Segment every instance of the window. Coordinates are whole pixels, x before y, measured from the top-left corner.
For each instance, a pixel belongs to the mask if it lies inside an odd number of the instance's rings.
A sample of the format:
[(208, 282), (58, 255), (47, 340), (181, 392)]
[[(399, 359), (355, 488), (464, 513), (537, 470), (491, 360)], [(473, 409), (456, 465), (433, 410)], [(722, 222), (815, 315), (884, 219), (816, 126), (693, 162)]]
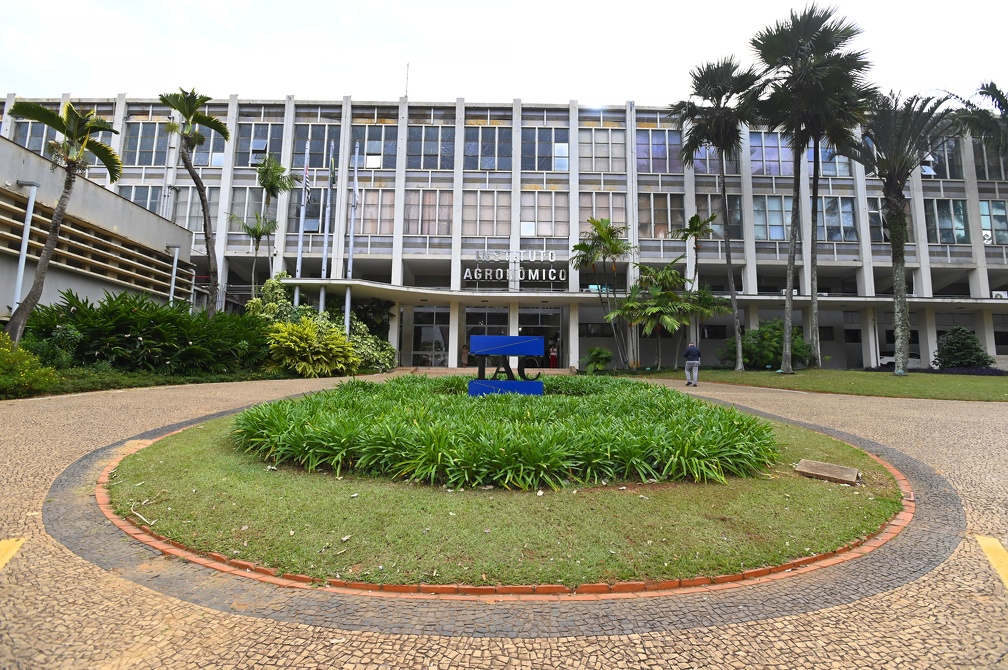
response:
[[(390, 235), (393, 233), (394, 209), (394, 189), (362, 189), (360, 202), (357, 209), (356, 233), (367, 234)], [(349, 224), (350, 211), (348, 207), (347, 222)]]
[(423, 235), (450, 235), (453, 212), (453, 193), (449, 190), (406, 190), (405, 195), (405, 214), (404, 221), (406, 234)]
[(948, 244), (968, 244), (970, 241), (967, 221), (966, 206), (966, 200), (934, 199), (924, 199), (924, 205), (928, 242)]
[(166, 166), (168, 139), (166, 124), (155, 122), (127, 122), (126, 127), (124, 146), (121, 158), (123, 165), (136, 166)]
[(278, 157), (281, 153), (283, 136), (283, 125), (279, 123), (238, 123), (238, 134), (236, 160), (236, 167), (256, 166), (268, 153)]
[(750, 137), (751, 174), (756, 175), (793, 176), (793, 153), (787, 142), (786, 138), (779, 133), (752, 131)]
[[(697, 149), (694, 155), (694, 162), (693, 166), (695, 174), (705, 174), (720, 175), (720, 159), (719, 152), (713, 147), (705, 145)], [(738, 160), (729, 158), (726, 163), (725, 170), (725, 174), (739, 174)]]
[[(325, 188), (311, 188), (307, 190), (308, 195), (307, 206), (305, 210), (305, 216), (304, 233), (315, 233), (320, 232), (320, 225), (324, 209), (325, 193)], [(299, 233), (300, 223), (301, 205), (306, 192), (305, 188), (298, 188), (290, 192), (291, 196), (289, 200), (287, 220), (287, 232)], [(358, 224), (357, 231), (360, 232), (360, 208), (358, 208)], [(253, 199), (249, 204), (254, 210), (255, 204)], [(347, 220), (349, 221), (349, 207)], [(262, 206), (260, 200), (259, 207)]]
[(980, 211), (984, 244), (1008, 245), (1008, 217), (1006, 217), (1006, 201), (992, 201), (980, 200)]
[(119, 194), (123, 197), (155, 214), (159, 214), (160, 210), (160, 203), (162, 188), (161, 186), (124, 186), (120, 185), (118, 188)]
[(300, 123), (294, 125), (294, 139), (292, 168), (297, 169), (304, 169), (304, 153), (305, 143), (308, 143), (309, 168), (329, 168), (326, 157), (331, 145), (334, 152), (338, 153), (340, 149), (340, 125), (318, 123), (314, 124)]
[[(229, 214), (238, 219), (237, 221), (229, 217), (229, 230), (233, 232), (242, 232), (242, 222), (254, 226), (256, 214), (263, 215), (264, 194), (260, 187), (233, 187)], [(273, 199), (270, 203), (270, 211), (263, 216), (268, 220), (276, 220), (278, 209), (277, 200)]]
[(465, 132), (464, 155), (464, 170), (510, 171), (512, 167), (512, 129), (507, 127), (466, 127)]
[(685, 228), (685, 222), (684, 196), (680, 194), (656, 193), (639, 193), (638, 198), (638, 238), (668, 238), (676, 231)]
[[(872, 242), (888, 242), (890, 241), (888, 224), (884, 221), (882, 206), (882, 198), (874, 197), (868, 197), (867, 201), (869, 224), (870, 238)], [(913, 228), (911, 224), (911, 219), (909, 201), (905, 205), (905, 212), (907, 228), (907, 242), (913, 242)]]
[(681, 134), (679, 130), (656, 129), (638, 129), (636, 133), (637, 169), (639, 173), (683, 173), (683, 167), (680, 161), (681, 139)]
[(509, 236), (511, 225), (511, 192), (481, 191), (467, 191), (463, 193), (462, 234), (468, 236)]
[(447, 308), (425, 307), (414, 307), (413, 312), (413, 344), (412, 365), (417, 366), (446, 366), (450, 326), (450, 312)]
[(792, 196), (754, 196), (753, 200), (754, 208), (754, 231), (756, 240), (788, 240), (790, 228), (792, 211)]
[[(724, 217), (721, 212), (721, 205), (720, 196), (716, 194), (697, 194), (695, 200), (698, 215), (702, 218), (706, 218), (713, 214), (717, 214), (717, 218), (711, 223), (711, 239), (724, 239)], [(728, 195), (728, 204), (731, 222), (729, 232), (733, 239), (743, 239), (741, 201), (741, 196), (735, 195)]]
[[(178, 188), (175, 204), (173, 222), (191, 231), (203, 233), (203, 214), (198, 193), (195, 186)], [(220, 187), (207, 187), (207, 196), (212, 225), (216, 221), (220, 197)]]
[(835, 242), (857, 242), (858, 238), (854, 214), (854, 198), (826, 196), (819, 198), (817, 221), (817, 240)]
[[(353, 125), (351, 132), (351, 147), (356, 143), (360, 143), (357, 167), (365, 169), (394, 169), (396, 165), (398, 130), (397, 125)], [(349, 162), (352, 168), (354, 159), (352, 149)]]
[(580, 223), (580, 231), (587, 231), (591, 229), (588, 218), (609, 219), (614, 226), (621, 227), (626, 226), (626, 194), (620, 193), (591, 192), (593, 193), (581, 193), (579, 201)]
[(455, 140), (455, 128), (451, 126), (409, 126), (407, 138), (407, 168), (411, 169), (452, 170), (454, 166)]
[[(820, 146), (820, 175), (826, 177), (849, 177), (852, 175), (850, 158), (838, 155), (835, 151), (835, 149), (827, 144), (823, 143)], [(807, 154), (809, 165), (809, 173), (812, 174), (814, 159), (814, 150), (810, 143)]]
[(933, 138), (930, 156), (932, 160), (929, 165), (926, 160), (922, 168), (922, 177), (937, 179), (963, 179), (963, 172), (959, 139), (955, 137), (943, 137), (941, 138)]
[[(520, 219), (523, 225), (522, 235), (532, 237), (567, 237), (569, 233), (569, 194), (564, 192), (542, 191), (523, 191), (520, 197), (521, 206)], [(532, 223), (530, 235), (526, 235), (524, 228), (526, 222)]]
[(58, 133), (41, 122), (18, 120), (14, 121), (14, 133), (13, 138), (14, 142), (38, 154), (45, 155), (49, 142), (55, 140)]
[(1004, 159), (996, 152), (988, 148), (982, 140), (973, 138), (974, 158), (977, 179), (983, 181), (985, 180), (996, 181), (1004, 180), (1006, 173)]
[[(116, 150), (117, 148), (117, 139), (111, 130), (105, 130), (93, 135), (91, 141), (96, 140)], [(86, 156), (86, 162), (89, 167), (97, 167), (102, 170), (106, 169), (93, 154), (87, 151)]]
[(584, 128), (579, 131), (579, 171), (584, 172), (606, 173), (607, 172), (622, 173), (626, 172), (626, 146), (625, 131), (621, 129), (601, 128)]
[(523, 171), (567, 171), (569, 167), (569, 131), (565, 128), (524, 128), (521, 132), (521, 165)]
[(192, 161), (194, 166), (199, 166), (222, 167), (224, 164), (225, 152), (225, 139), (215, 131), (208, 131), (205, 129), (200, 129), (205, 137), (204, 143), (195, 147), (192, 156)]

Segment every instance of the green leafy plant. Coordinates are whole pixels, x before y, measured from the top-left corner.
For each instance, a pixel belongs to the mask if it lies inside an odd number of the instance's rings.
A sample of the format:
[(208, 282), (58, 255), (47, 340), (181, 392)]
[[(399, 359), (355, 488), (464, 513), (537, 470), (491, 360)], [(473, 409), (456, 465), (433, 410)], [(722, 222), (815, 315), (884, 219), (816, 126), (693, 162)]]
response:
[[(746, 366), (755, 369), (776, 369), (783, 354), (783, 322), (780, 318), (760, 323), (759, 328), (746, 331), (742, 338), (743, 361)], [(811, 349), (804, 339), (799, 329), (795, 327), (792, 332), (791, 355), (792, 365), (807, 365), (811, 355)], [(723, 362), (734, 362), (736, 357), (735, 338), (730, 338), (718, 352), (719, 359)]]
[(386, 372), (395, 367), (396, 351), (390, 343), (372, 334), (364, 323), (357, 317), (355, 313), (351, 313), (350, 340), (356, 354), (361, 360), (360, 366), (364, 369), (373, 370), (377, 372)]
[(279, 322), (272, 324), (268, 335), (270, 360), (279, 367), (304, 377), (312, 377), (355, 374), (361, 361), (354, 352), (352, 344), (323, 316), (304, 316), (298, 323)]
[(593, 375), (605, 369), (610, 363), (613, 357), (613, 353), (609, 350), (601, 347), (592, 347), (585, 356), (581, 359), (581, 363), (585, 364), (585, 372), (589, 375)]
[(952, 368), (979, 368), (992, 366), (995, 361), (982, 347), (975, 333), (967, 328), (960, 326), (955, 326), (938, 339), (938, 348), (934, 360), (935, 364), (941, 369)]
[(15, 348), (12, 339), (5, 333), (0, 332), (0, 399), (20, 398), (47, 392), (55, 386), (57, 379), (55, 371), (51, 368), (43, 366), (35, 355), (23, 348)]

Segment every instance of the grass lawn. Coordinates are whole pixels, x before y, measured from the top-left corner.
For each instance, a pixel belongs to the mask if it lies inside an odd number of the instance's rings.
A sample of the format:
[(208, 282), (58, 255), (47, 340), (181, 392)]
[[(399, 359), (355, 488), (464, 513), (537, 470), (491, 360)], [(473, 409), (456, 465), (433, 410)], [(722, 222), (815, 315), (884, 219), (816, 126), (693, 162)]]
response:
[[(199, 551), (215, 551), (287, 572), (368, 582), (499, 584), (558, 583), (573, 585), (601, 581), (667, 579), (731, 573), (828, 551), (874, 531), (901, 507), (901, 494), (888, 472), (863, 453), (823, 435), (784, 425), (774, 425), (781, 457), (765, 476), (743, 479), (729, 478), (727, 484), (609, 484), (585, 489), (568, 487), (540, 493), (487, 489), (457, 490), (305, 470), (281, 465), (277, 470), (235, 449), (229, 435), (233, 419), (227, 418), (206, 423), (169, 437), (123, 460), (110, 480), (109, 490), (118, 514), (140, 513), (157, 532)], [(848, 487), (794, 475), (791, 466), (803, 457), (857, 467), (864, 473), (864, 486)]]
[[(772, 371), (751, 371), (737, 372), (733, 370), (701, 368), (700, 383), (716, 382), (819, 392), (875, 396), (957, 400), (1008, 401), (1008, 377), (917, 373), (912, 372), (906, 376), (898, 377), (890, 373), (823, 369), (801, 370), (792, 375), (779, 374)], [(664, 370), (659, 373), (650, 373), (649, 376), (685, 379), (683, 371)]]

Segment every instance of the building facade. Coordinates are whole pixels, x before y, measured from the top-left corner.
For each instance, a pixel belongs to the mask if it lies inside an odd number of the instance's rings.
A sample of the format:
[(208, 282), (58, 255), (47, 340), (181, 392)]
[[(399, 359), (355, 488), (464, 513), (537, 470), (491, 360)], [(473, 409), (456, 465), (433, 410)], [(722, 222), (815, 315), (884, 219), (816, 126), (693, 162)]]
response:
[[(568, 260), (589, 218), (606, 218), (624, 227), (636, 253), (616, 266), (616, 292), (636, 280), (637, 263), (659, 267), (673, 262), (683, 274), (726, 293), (725, 224), (718, 198), (718, 156), (700, 154), (688, 169), (678, 159), (683, 134), (664, 108), (526, 104), (518, 99), (506, 104), (355, 101), (246, 100), (234, 96), (207, 104), (207, 111), (228, 123), (230, 142), (212, 133), (193, 156), (214, 209), (222, 301), (239, 307), (251, 294), (253, 258), (258, 261), (258, 284), (268, 269), (290, 273), (301, 302), (341, 304), (348, 286), (353, 296), (392, 301), (390, 338), (403, 365), (454, 367), (465, 363), (465, 344), (471, 334), (540, 334), (558, 347), (560, 366), (575, 365), (590, 346), (614, 346), (598, 297), (598, 287), (613, 276), (575, 270)], [(739, 159), (726, 165), (729, 208), (727, 223), (744, 327), (782, 316), (791, 209), (797, 206), (807, 229), (812, 208), (808, 176), (814, 159), (821, 167), (817, 244), (820, 330), (825, 367), (873, 367), (893, 346), (891, 257), (881, 210), (881, 182), (827, 148), (801, 161), (801, 199), (792, 203), (792, 153), (781, 133), (746, 127)], [(940, 334), (957, 324), (971, 329), (1000, 364), (1008, 363), (1008, 176), (1004, 160), (968, 138), (948, 138), (910, 181), (909, 273), (912, 349), (924, 362), (932, 360)], [(178, 140), (165, 132), (170, 111), (157, 101), (120, 97), (112, 99), (64, 98), (36, 101), (57, 108), (64, 100), (99, 112), (120, 132), (105, 138), (124, 159), (123, 178), (108, 189), (192, 231), (192, 257), (198, 269), (206, 267), (199, 201), (188, 173), (178, 163)], [(265, 240), (259, 254), (241, 225), (264, 207), (254, 168), (268, 152), (305, 179), (306, 187), (281, 196), (266, 215), (281, 222), (274, 239)], [(811, 239), (799, 240), (795, 323), (808, 325)], [(45, 128), (4, 115), (0, 135), (37, 152), (47, 140)], [(729, 331), (729, 318), (718, 317), (697, 326), (705, 364), (712, 364)], [(673, 235), (695, 214), (718, 213), (711, 236), (695, 251)], [(654, 364), (658, 340), (630, 332), (631, 358), (644, 368)], [(86, 175), (100, 185), (108, 180), (98, 165)], [(667, 338), (663, 345), (668, 365), (675, 342)]]

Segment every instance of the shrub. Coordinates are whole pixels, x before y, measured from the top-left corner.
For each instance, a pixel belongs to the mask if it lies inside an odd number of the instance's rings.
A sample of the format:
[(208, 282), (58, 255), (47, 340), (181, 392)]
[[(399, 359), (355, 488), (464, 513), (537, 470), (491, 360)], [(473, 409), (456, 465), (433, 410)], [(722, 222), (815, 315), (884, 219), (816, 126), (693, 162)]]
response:
[(43, 366), (35, 355), (23, 348), (15, 348), (11, 339), (6, 333), (0, 332), (0, 399), (20, 398), (48, 392), (54, 388), (57, 382), (56, 372), (52, 368)]
[(275, 365), (304, 377), (312, 377), (353, 374), (357, 371), (360, 361), (354, 352), (353, 346), (338, 329), (333, 326), (323, 314), (313, 316), (305, 316), (298, 323), (278, 322), (271, 326), (268, 337), (270, 358)]
[(44, 365), (59, 369), (66, 369), (72, 367), (75, 363), (75, 353), (84, 337), (74, 325), (59, 324), (48, 338), (41, 338), (33, 332), (28, 332), (18, 345), (35, 354)]
[(731, 408), (711, 406), (670, 389), (609, 377), (544, 377), (545, 396), (533, 397), (505, 394), (472, 398), (459, 391), (466, 377), (431, 378), (409, 375), (378, 384), (354, 379), (330, 391), (253, 407), (237, 416), (233, 435), (240, 448), (266, 461), (298, 463), (310, 471), (326, 464), (339, 474), (348, 471), (453, 487), (492, 485), (512, 489), (557, 488), (569, 482), (594, 484), (615, 479), (725, 481), (726, 476), (747, 476), (763, 471), (777, 456), (770, 425)]
[(955, 326), (938, 339), (938, 348), (934, 360), (940, 369), (955, 368), (980, 368), (993, 366), (994, 358), (988, 355), (981, 346), (975, 332), (961, 326)]
[[(780, 318), (761, 323), (757, 329), (747, 330), (743, 335), (742, 343), (743, 361), (747, 367), (755, 369), (779, 369), (783, 355), (783, 322)], [(792, 331), (791, 357), (793, 366), (805, 366), (811, 357), (811, 349), (804, 339), (799, 328), (794, 327)], [(735, 345), (735, 337), (730, 337), (718, 352), (719, 360), (723, 363), (734, 363), (736, 354)]]
[(361, 368), (382, 372), (386, 372), (395, 367), (396, 352), (390, 343), (369, 332), (368, 328), (355, 314), (351, 313), (351, 325), (350, 338), (354, 351), (361, 361)]
[(586, 374), (591, 375), (603, 370), (608, 366), (612, 359), (613, 354), (610, 350), (600, 347), (591, 347), (588, 352), (580, 361), (586, 365), (585, 370)]

